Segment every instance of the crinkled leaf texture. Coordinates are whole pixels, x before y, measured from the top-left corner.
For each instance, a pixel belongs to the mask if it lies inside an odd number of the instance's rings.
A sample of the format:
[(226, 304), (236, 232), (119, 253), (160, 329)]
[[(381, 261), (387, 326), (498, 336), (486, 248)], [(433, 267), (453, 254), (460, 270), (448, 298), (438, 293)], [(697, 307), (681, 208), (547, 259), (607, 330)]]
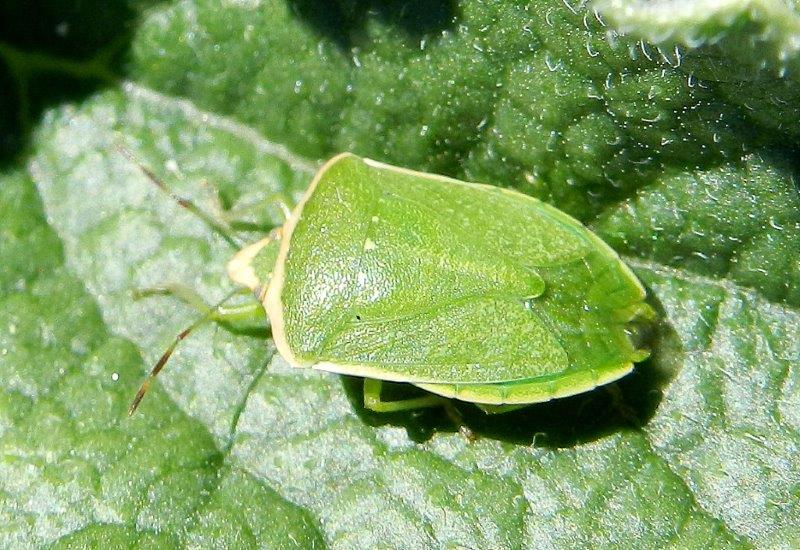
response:
[[(796, 177), (798, 116), (796, 11), (777, 1), (704, 2), (673, 19), (645, 16), (675, 3), (606, 1), (597, 10), (570, 2), (332, 2), (325, 16), (315, 2), (186, 0), (145, 10), (133, 36), (127, 81), (48, 111), (40, 122), (24, 167), (4, 169), (0, 198), (0, 547), (119, 546), (564, 548), (569, 547), (797, 547), (800, 536), (800, 202)], [(488, 419), (464, 411), (482, 437), (473, 444), (451, 430), (439, 411), (388, 417), (366, 413), (358, 403), (358, 381), (288, 368), (263, 333), (205, 326), (184, 343), (135, 418), (125, 418), (126, 405), (149, 365), (195, 313), (170, 296), (133, 299), (137, 289), (182, 282), (213, 302), (232, 288), (223, 271), (232, 247), (158, 191), (116, 148), (122, 143), (173, 187), (219, 217), (240, 212), (279, 194), (295, 201), (321, 159), (343, 149), (417, 169), (515, 187), (549, 201), (585, 221), (619, 251), (644, 281), (661, 318), (651, 338), (653, 357), (614, 387)], [(264, 208), (253, 221), (277, 224), (281, 211)], [(735, 36), (763, 38), (771, 48), (758, 48)]]

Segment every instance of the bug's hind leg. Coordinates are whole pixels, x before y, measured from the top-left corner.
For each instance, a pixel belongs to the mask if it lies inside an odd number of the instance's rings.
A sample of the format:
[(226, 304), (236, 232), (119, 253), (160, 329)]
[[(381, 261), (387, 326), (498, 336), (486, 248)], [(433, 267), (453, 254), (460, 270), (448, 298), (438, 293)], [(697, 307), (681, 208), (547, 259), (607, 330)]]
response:
[(371, 379), (367, 378), (364, 382), (364, 404), (365, 408), (377, 412), (396, 412), (415, 409), (441, 406), (445, 405), (448, 401), (447, 399), (431, 394), (419, 397), (407, 399), (388, 401), (383, 401), (381, 397), (381, 391), (383, 384), (383, 380)]
[(461, 435), (471, 443), (473, 443), (478, 439), (475, 433), (464, 421), (464, 419), (461, 413), (457, 408), (452, 401), (448, 400), (443, 406), (448, 417), (453, 423)]
[(471, 442), (475, 441), (476, 437), (470, 428), (465, 424), (462, 416), (451, 400), (437, 395), (429, 394), (419, 397), (399, 400), (383, 401), (381, 397), (381, 392), (383, 384), (382, 380), (366, 378), (364, 382), (364, 405), (367, 409), (378, 412), (395, 412), (432, 407), (443, 407), (448, 417), (463, 436)]
[(497, 405), (479, 404), (475, 405), (487, 414), (501, 414), (518, 410), (529, 406), (529, 404), (511, 404)]

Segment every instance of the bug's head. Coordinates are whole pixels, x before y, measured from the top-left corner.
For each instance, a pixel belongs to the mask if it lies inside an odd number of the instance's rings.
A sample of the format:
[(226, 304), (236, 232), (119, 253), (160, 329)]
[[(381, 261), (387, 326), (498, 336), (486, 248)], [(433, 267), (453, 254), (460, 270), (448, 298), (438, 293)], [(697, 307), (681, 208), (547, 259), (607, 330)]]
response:
[(263, 296), (272, 277), (273, 271), (277, 260), (281, 242), (282, 228), (276, 228), (267, 237), (245, 247), (236, 253), (227, 265), (227, 272), (231, 280), (253, 291), (259, 300), (263, 302)]

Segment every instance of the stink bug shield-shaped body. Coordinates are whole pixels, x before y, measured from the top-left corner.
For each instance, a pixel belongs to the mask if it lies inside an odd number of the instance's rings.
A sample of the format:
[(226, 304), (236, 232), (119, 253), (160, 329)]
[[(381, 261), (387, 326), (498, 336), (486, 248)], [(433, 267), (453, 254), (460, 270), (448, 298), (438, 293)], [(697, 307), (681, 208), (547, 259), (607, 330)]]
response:
[(365, 405), (378, 411), (439, 404), (443, 398), (431, 396), (409, 400), (406, 406), (387, 406), (380, 401), (380, 381), (408, 382), (439, 396), (473, 402), (493, 412), (580, 393), (624, 376), (648, 353), (636, 347), (630, 334), (632, 320), (648, 313), (643, 286), (612, 249), (578, 221), (541, 201), (514, 191), (405, 170), (344, 153), (330, 160), (319, 172), (283, 227), (237, 254), (227, 268), (232, 279), (252, 289), (265, 308), (279, 353), (292, 365), (365, 377)]

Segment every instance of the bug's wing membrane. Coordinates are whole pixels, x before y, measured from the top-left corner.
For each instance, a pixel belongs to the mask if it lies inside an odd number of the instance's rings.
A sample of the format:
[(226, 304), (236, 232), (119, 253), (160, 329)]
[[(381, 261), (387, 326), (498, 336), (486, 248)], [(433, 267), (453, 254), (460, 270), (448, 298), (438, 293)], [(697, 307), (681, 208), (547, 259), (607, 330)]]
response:
[(566, 386), (590, 388), (630, 370), (635, 350), (628, 337), (623, 311), (642, 301), (645, 292), (612, 250), (573, 218), (532, 198), (509, 191), (391, 168), (349, 156), (329, 165), (304, 207), (288, 247), (283, 280), (279, 281), (286, 343), (297, 363), (342, 373), (419, 383), (484, 384), (539, 381), (542, 394), (559, 395), (567, 389), (544, 389), (548, 380), (574, 380)]

